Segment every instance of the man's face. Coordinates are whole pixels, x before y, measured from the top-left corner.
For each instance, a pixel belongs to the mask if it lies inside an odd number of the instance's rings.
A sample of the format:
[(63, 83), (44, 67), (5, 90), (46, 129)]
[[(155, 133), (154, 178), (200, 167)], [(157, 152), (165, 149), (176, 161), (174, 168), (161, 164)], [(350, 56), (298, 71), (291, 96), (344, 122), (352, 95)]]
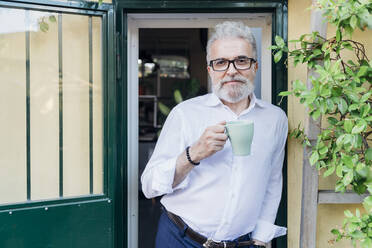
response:
[[(231, 103), (235, 103), (247, 98), (254, 90), (254, 84), (253, 84), (258, 66), (257, 62), (253, 63), (250, 69), (242, 70), (237, 70), (231, 62), (228, 69), (224, 71), (214, 71), (211, 66), (208, 66), (208, 72), (211, 78), (213, 92), (221, 99)], [(241, 38), (226, 38), (224, 39), (220, 39), (213, 42), (210, 49), (210, 60), (223, 59), (231, 60), (243, 57), (254, 58), (253, 55), (252, 47), (249, 42)]]

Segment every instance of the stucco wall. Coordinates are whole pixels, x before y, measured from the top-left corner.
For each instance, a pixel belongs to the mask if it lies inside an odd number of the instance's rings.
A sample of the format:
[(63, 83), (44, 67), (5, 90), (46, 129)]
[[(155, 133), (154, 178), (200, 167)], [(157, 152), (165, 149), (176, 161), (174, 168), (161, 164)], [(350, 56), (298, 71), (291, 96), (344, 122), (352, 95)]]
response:
[[(302, 179), (302, 146), (291, 138), (288, 142), (288, 248), (299, 248), (301, 207)], [(317, 248), (335, 247), (346, 248), (352, 247), (350, 241), (344, 241), (336, 243), (332, 246), (328, 241), (334, 237), (329, 231), (333, 228), (342, 226), (344, 214), (343, 213), (345, 209), (349, 209), (355, 212), (355, 208), (363, 209), (362, 205), (357, 204), (341, 205), (318, 205), (317, 228)], [(311, 0), (289, 0), (288, 7), (288, 40), (297, 39), (301, 34), (310, 32), (310, 10), (306, 10), (311, 4)], [(299, 122), (304, 123), (304, 116), (305, 110), (295, 98), (289, 96), (288, 103), (288, 115), (290, 128), (297, 126)], [(301, 65), (295, 68), (291, 65), (288, 66), (288, 88), (291, 89), (291, 81), (298, 79), (306, 82), (306, 67)], [(356, 32), (353, 38), (366, 44), (367, 54), (371, 58), (372, 44), (371, 38), (372, 30), (365, 32)], [(334, 189), (334, 183), (337, 179), (336, 176), (324, 179), (321, 175), (319, 178), (319, 189)], [(328, 36), (334, 34), (334, 28), (328, 25)]]

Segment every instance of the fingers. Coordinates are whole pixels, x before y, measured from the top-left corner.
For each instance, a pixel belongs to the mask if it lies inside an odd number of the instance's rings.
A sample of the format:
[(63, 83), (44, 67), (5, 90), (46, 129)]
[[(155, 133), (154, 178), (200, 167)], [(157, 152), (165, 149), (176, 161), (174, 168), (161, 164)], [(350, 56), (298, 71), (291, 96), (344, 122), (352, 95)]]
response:
[(222, 121), (224, 122), (221, 122), (216, 125), (215, 125), (208, 127), (211, 131), (218, 133), (223, 133), (225, 131), (225, 127), (226, 121)]
[(219, 141), (225, 141), (229, 138), (228, 137), (225, 133), (219, 133), (215, 134), (215, 139)]

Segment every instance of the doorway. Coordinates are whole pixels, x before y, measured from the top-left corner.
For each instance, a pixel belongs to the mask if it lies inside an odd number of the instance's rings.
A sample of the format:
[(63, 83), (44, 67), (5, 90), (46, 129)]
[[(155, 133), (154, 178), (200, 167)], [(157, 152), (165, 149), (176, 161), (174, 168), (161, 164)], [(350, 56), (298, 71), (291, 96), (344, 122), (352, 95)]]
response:
[[(272, 35), (271, 13), (253, 14), (192, 14), (128, 14), (128, 98), (128, 166), (128, 247), (153, 247), (158, 217), (160, 213), (159, 204), (159, 199), (146, 200), (142, 194), (139, 179), (156, 143), (157, 135), (166, 117), (162, 105), (170, 109), (175, 105), (174, 93), (177, 89), (185, 99), (209, 92), (211, 87), (207, 77), (205, 57), (205, 46), (212, 29), (217, 23), (227, 20), (241, 21), (250, 26), (257, 41), (258, 61), (260, 65), (255, 84), (256, 88), (255, 93), (257, 97), (269, 102), (272, 98), (271, 62), (271, 53), (267, 48), (271, 45)], [(185, 95), (191, 90), (194, 95)]]

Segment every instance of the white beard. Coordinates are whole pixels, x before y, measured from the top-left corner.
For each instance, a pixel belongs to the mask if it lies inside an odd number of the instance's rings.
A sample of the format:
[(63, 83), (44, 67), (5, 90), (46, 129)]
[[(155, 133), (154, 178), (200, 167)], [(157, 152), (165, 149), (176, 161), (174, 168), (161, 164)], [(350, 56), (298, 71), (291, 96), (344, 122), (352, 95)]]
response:
[[(227, 77), (220, 81), (220, 82), (212, 84), (212, 89), (213, 93), (221, 99), (227, 102), (232, 103), (236, 103), (242, 100), (247, 98), (254, 90), (254, 84), (248, 79), (242, 76), (238, 75), (237, 76), (231, 77)], [(231, 85), (225, 85), (223, 84), (230, 81), (239, 81), (242, 83)]]

